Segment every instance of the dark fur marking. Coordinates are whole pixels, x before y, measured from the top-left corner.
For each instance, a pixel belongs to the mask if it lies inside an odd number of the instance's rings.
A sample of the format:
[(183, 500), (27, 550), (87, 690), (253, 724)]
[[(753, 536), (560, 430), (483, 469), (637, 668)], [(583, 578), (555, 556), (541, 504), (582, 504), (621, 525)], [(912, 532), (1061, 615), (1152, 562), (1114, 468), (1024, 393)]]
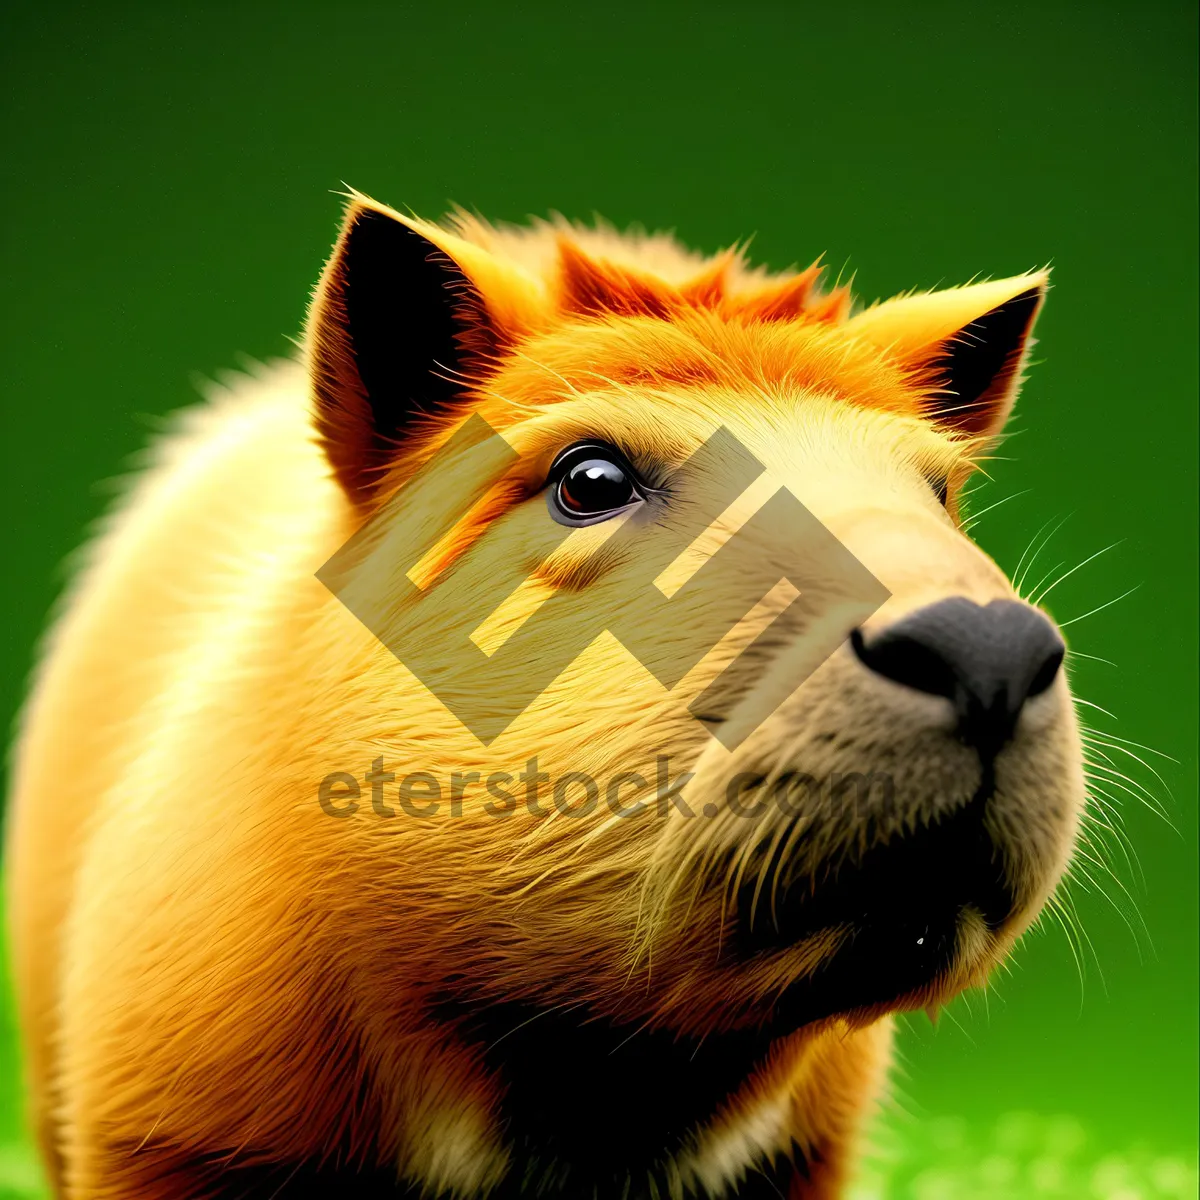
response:
[[(433, 1200), (433, 1193), (398, 1182), (393, 1171), (358, 1169), (347, 1166), (318, 1166), (306, 1163), (248, 1167), (219, 1167), (202, 1162), (185, 1171), (159, 1177), (154, 1181), (161, 1190), (154, 1195), (169, 1195), (175, 1200)], [(644, 1188), (619, 1186), (587, 1191), (582, 1184), (547, 1188), (534, 1184), (527, 1190), (516, 1177), (488, 1194), (488, 1200), (659, 1200), (665, 1193)], [(807, 1166), (784, 1160), (751, 1172), (736, 1190), (726, 1193), (726, 1200), (776, 1200), (790, 1196), (789, 1186), (797, 1174), (807, 1177)]]
[[(649, 1179), (679, 1149), (688, 1133), (714, 1116), (720, 1104), (747, 1079), (769, 1048), (772, 1035), (754, 1029), (697, 1042), (665, 1030), (642, 1029), (574, 1011), (547, 1010), (523, 1003), (489, 1004), (445, 998), (435, 1015), (454, 1024), (459, 1036), (485, 1047), (485, 1060), (505, 1086), (506, 1139), (515, 1153), (514, 1188), (524, 1176), (533, 1195), (618, 1196), (626, 1176)], [(521, 1192), (502, 1190), (504, 1200)], [(634, 1188), (630, 1200), (643, 1194)]]

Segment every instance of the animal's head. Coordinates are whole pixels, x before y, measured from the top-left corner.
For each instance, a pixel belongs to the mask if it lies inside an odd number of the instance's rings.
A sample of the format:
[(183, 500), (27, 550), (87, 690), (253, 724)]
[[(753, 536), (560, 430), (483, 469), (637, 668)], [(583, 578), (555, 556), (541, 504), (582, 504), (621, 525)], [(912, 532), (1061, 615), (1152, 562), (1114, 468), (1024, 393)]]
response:
[[(369, 811), (335, 826), (391, 937), (440, 996), (552, 1006), (695, 1037), (736, 1029), (786, 1030), (830, 1016), (935, 1004), (986, 976), (1045, 902), (1069, 857), (1083, 796), (1081, 756), (1059, 633), (962, 530), (960, 492), (1008, 419), (1047, 282), (1044, 273), (893, 299), (852, 315), (845, 290), (817, 291), (818, 271), (770, 277), (731, 253), (702, 261), (667, 241), (554, 226), (507, 232), (461, 216), (448, 227), (425, 224), (356, 197), (312, 308), (308, 342), (317, 430), (346, 500), (347, 529), (362, 528), (327, 577), (402, 666), (365, 632), (344, 714), (367, 762), (382, 756), (391, 821)], [(407, 816), (394, 796), (409, 772), (435, 776), (410, 787)], [(526, 763), (536, 754), (543, 778), (533, 807)], [(436, 786), (439, 814), (417, 820)], [(331, 605), (344, 638), (355, 622)]]

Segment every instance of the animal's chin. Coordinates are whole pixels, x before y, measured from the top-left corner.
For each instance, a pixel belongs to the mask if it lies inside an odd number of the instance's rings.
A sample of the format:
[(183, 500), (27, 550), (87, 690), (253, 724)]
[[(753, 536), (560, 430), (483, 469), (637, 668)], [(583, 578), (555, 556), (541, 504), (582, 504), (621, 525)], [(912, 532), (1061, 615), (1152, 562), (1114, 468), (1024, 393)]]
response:
[(840, 1013), (894, 1007), (905, 1001), (923, 1004), (937, 998), (945, 983), (978, 949), (977, 936), (997, 933), (1012, 916), (1017, 903), (1000, 854), (987, 832), (984, 817), (991, 789), (982, 786), (972, 800), (936, 823), (876, 847), (817, 882), (799, 881), (781, 891), (772, 912), (748, 883), (738, 895), (738, 954), (748, 957), (779, 953), (818, 937), (832, 944), (817, 969), (786, 989), (772, 1017), (775, 1024), (794, 1027)]
[(860, 1015), (873, 1019), (885, 1012), (943, 1002), (951, 988), (951, 982), (970, 965), (965, 961), (963, 931), (979, 915), (969, 908), (890, 914), (844, 929), (838, 946), (815, 971), (786, 988), (773, 1008), (767, 1025), (780, 1034), (832, 1017)]

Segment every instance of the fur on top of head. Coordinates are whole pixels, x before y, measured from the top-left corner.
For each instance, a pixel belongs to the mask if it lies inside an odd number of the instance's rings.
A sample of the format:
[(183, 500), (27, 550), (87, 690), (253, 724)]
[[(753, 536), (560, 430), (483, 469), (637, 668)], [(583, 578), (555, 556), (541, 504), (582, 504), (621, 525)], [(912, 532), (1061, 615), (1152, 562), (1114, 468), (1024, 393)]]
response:
[[(984, 446), (1004, 425), (1019, 387), (1032, 329), (1049, 284), (1046, 270), (925, 293), (909, 293), (855, 312), (848, 286), (821, 290), (822, 266), (775, 274), (749, 263), (742, 245), (706, 257), (686, 249), (669, 234), (586, 227), (558, 218), (523, 227), (494, 225), (460, 210), (439, 224), (404, 215), (357, 192), (350, 194), (343, 230), (314, 298), (308, 326), (318, 428), (337, 473), (353, 494), (369, 493), (397, 444), (380, 417), (378, 393), (424, 393), (427, 418), (505, 366), (526, 360), (540, 372), (539, 404), (554, 399), (548, 376), (569, 390), (604, 383), (645, 386), (722, 385), (743, 388), (805, 388), (852, 404), (927, 419), (956, 439)], [(428, 351), (413, 357), (421, 378), (366, 379), (358, 365), (371, 356), (370, 341), (401, 336), (401, 329)], [(425, 275), (425, 286), (413, 288), (413, 275)], [(430, 361), (439, 384), (429, 387)]]

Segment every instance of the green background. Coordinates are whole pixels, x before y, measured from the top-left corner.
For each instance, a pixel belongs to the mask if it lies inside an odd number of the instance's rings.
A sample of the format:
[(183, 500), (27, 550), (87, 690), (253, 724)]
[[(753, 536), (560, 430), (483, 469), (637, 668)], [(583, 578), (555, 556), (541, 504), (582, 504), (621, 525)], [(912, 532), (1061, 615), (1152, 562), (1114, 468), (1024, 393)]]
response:
[[(1116, 715), (1083, 710), (1096, 725), (1177, 759), (1149, 757), (1164, 784), (1131, 759), (1122, 764), (1163, 802), (1171, 822), (1117, 790), (1141, 871), (1114, 854), (1111, 875), (1072, 888), (1087, 937), (1082, 980), (1065, 933), (1052, 924), (1032, 936), (989, 998), (960, 1002), (935, 1030), (923, 1016), (906, 1021), (895, 1158), (922, 1144), (925, 1167), (894, 1167), (882, 1194), (949, 1195), (928, 1182), (957, 1153), (968, 1173), (1006, 1153), (1075, 1156), (1083, 1166), (1063, 1195), (1090, 1195), (1112, 1151), (1146, 1164), (1145, 1195), (1169, 1194), (1161, 1155), (1193, 1160), (1197, 1125), (1196, 4), (601, 4), (590, 8), (427, 5), (5, 5), (1, 35), (3, 287), (0, 296), (5, 564), (0, 710), (16, 713), (39, 630), (63, 577), (62, 562), (105, 503), (106, 489), (160, 414), (192, 401), (196, 376), (287, 351), (336, 225), (341, 182), (430, 216), (456, 201), (500, 220), (553, 211), (668, 228), (707, 251), (754, 233), (753, 256), (778, 268), (824, 255), (866, 297), (1055, 264), (1035, 367), (1010, 440), (976, 506), (1023, 492), (982, 520), (978, 538), (1010, 570), (1045, 522), (1064, 518), (1031, 578), (1120, 542), (1055, 590), (1053, 612), (1068, 620), (1140, 585), (1129, 597), (1069, 628), (1075, 648), (1113, 661), (1075, 663), (1078, 694)], [(21, 1186), (18, 1074), (10, 1030), (0, 1045), (0, 1192)], [(1034, 1195), (993, 1164), (991, 1183), (960, 1183), (958, 1194)]]

